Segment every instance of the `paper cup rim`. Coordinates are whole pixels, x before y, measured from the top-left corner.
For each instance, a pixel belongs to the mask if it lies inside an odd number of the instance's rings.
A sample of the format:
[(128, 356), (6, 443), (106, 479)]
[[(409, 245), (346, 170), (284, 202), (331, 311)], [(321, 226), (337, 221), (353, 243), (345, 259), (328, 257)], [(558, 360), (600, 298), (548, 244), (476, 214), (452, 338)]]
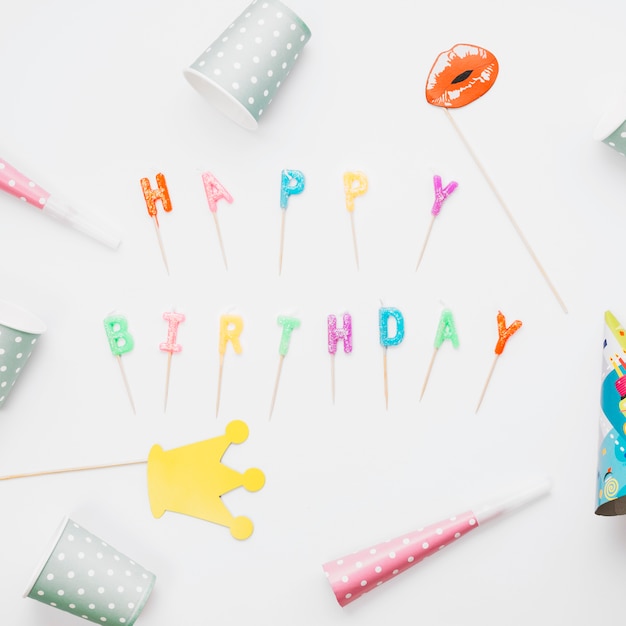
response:
[(209, 103), (228, 117), (240, 125), (249, 130), (255, 130), (258, 126), (258, 122), (245, 106), (230, 93), (220, 85), (198, 70), (188, 67), (183, 72), (184, 76), (194, 89), (202, 95)]
[(602, 141), (608, 137), (626, 121), (626, 91), (609, 102), (609, 106), (596, 126), (592, 137), (597, 140)]
[(9, 301), (0, 300), (0, 324), (15, 330), (32, 334), (39, 335), (46, 331), (46, 326), (42, 320), (29, 311)]
[(48, 544), (48, 549), (40, 560), (38, 565), (30, 579), (29, 584), (23, 594), (23, 598), (29, 597), (30, 592), (32, 591), (43, 570), (50, 559), (54, 550), (58, 543), (66, 527), (72, 520), (66, 515), (62, 520)]

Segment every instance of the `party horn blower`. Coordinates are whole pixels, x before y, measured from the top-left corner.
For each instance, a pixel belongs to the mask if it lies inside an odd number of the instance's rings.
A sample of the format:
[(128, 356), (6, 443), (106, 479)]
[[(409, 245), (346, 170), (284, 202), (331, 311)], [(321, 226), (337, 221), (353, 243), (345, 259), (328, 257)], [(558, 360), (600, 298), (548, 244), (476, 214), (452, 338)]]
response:
[(344, 353), (348, 354), (352, 352), (353, 345), (352, 338), (352, 316), (348, 313), (343, 313), (343, 328), (337, 328), (337, 319), (335, 315), (328, 315), (327, 319), (328, 339), (328, 349), (331, 361), (331, 393), (333, 405), (335, 401), (335, 356), (337, 352), (338, 341), (342, 340)]
[(606, 516), (621, 515), (626, 514), (626, 363), (623, 358), (626, 352), (626, 330), (610, 311), (605, 311), (604, 337), (602, 353), (602, 371), (599, 446), (597, 469), (596, 514)]
[(512, 335), (522, 326), (522, 322), (519, 320), (514, 321), (508, 328), (506, 325), (506, 320), (504, 315), (499, 311), (497, 315), (498, 339), (495, 348), (495, 357), (482, 390), (475, 412), (477, 413), (482, 403), (486, 391), (498, 360), (504, 349), (506, 344)]
[(514, 217), (511, 211), (467, 139), (450, 113), (450, 109), (463, 107), (475, 101), (489, 91), (494, 84), (499, 72), (499, 64), (494, 54), (481, 47), (470, 44), (456, 44), (450, 49), (439, 54), (430, 71), (426, 81), (425, 94), (427, 102), (435, 106), (443, 108), (449, 121), (491, 190), (562, 309), (567, 314), (567, 308)]
[(449, 195), (451, 195), (458, 186), (457, 181), (452, 181), (444, 187), (442, 185), (442, 180), (439, 175), (435, 175), (433, 178), (435, 198), (431, 211), (432, 216), (417, 262), (415, 271), (417, 271), (420, 265), (426, 249), (434, 223), (435, 219), (440, 213), (443, 203)]
[(122, 241), (119, 234), (106, 225), (98, 223), (92, 218), (80, 213), (75, 209), (49, 193), (29, 178), (17, 170), (6, 161), (0, 157), (0, 189), (39, 209), (43, 214), (51, 217), (64, 224), (113, 249), (117, 249)]
[(339, 604), (344, 607), (371, 590), (386, 582), (465, 535), (482, 524), (511, 512), (547, 494), (551, 487), (551, 481), (545, 479), (514, 493), (504, 496), (498, 496), (472, 509), (388, 541), (383, 542), (324, 564), (323, 569)]
[(280, 194), (281, 222), (280, 239), (279, 262), (279, 276), (282, 271), (282, 267), (284, 244), (286, 214), (290, 195), (298, 195), (305, 189), (305, 181), (304, 174), (298, 170), (288, 170), (286, 169), (281, 171), (281, 189)]
[(282, 328), (281, 338), (279, 346), (279, 362), (269, 414), (269, 418), (271, 419), (275, 403), (284, 359), (288, 352), (292, 331), (300, 327), (301, 322), (297, 318), (285, 316), (279, 316), (276, 321)]
[[(301, 18), (279, 0), (254, 0), (184, 72), (185, 78), (209, 103), (236, 123), (249, 130), (256, 129), (260, 119), (286, 79), (311, 36), (311, 31)], [(212, 30), (213, 23), (209, 22), (208, 27)]]
[(111, 351), (116, 358), (118, 362), (123, 381), (133, 412), (136, 413), (135, 405), (122, 361), (122, 355), (131, 351), (134, 347), (134, 340), (128, 329), (128, 324), (127, 319), (122, 315), (116, 314), (108, 316), (104, 319), (104, 327)]
[(162, 207), (165, 212), (172, 212), (172, 206), (170, 196), (165, 177), (161, 172), (156, 175), (157, 188), (153, 189), (148, 178), (142, 178), (140, 182), (148, 213), (153, 220), (156, 234), (162, 257), (166, 270), (169, 276), (169, 267), (160, 231), (160, 227), (158, 219), (158, 214), (157, 201), (160, 201)]
[(67, 517), (55, 535), (49, 549), (23, 595), (96, 624), (111, 624), (132, 626), (140, 615), (153, 589), (156, 579), (155, 575)]
[(177, 343), (177, 337), (178, 327), (181, 322), (185, 321), (185, 315), (181, 313), (171, 312), (164, 312), (163, 319), (168, 322), (167, 341), (159, 344), (159, 349), (168, 353), (165, 387), (164, 406), (164, 411), (168, 410), (167, 409), (170, 376), (172, 357), (173, 353), (177, 353), (182, 351), (182, 346)]
[(357, 271), (359, 268), (359, 259), (356, 232), (354, 216), (355, 204), (355, 198), (366, 193), (368, 189), (368, 178), (363, 172), (345, 172), (343, 178), (346, 208), (350, 215), (353, 244)]

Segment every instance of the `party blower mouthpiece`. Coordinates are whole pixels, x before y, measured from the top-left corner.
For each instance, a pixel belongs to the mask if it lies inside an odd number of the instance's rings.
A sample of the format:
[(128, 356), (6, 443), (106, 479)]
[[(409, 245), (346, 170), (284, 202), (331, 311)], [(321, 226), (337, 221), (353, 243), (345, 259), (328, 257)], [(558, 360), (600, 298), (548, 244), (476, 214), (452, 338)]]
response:
[(53, 196), (0, 157), (0, 189), (28, 203), (37, 208), (47, 215), (67, 225), (97, 241), (113, 249), (117, 249), (121, 242), (121, 237), (103, 224), (99, 224)]
[(392, 540), (380, 543), (324, 564), (323, 568), (338, 602), (343, 607), (431, 555), (460, 538), (480, 525), (521, 507), (541, 497), (550, 491), (551, 481), (544, 479), (521, 490), (503, 497), (496, 497), (470, 510), (400, 536)]

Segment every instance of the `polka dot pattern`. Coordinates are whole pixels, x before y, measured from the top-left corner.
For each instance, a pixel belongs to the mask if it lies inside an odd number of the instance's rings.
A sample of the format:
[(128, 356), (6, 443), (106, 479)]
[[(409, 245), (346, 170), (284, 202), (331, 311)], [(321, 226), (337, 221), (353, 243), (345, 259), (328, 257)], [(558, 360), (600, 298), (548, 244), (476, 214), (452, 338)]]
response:
[[(247, 8), (189, 68), (196, 73), (196, 79), (189, 82), (215, 103), (206, 91), (212, 87), (230, 95), (232, 101), (257, 123), (292, 68), (304, 46), (311, 36), (310, 30), (302, 20), (279, 0), (254, 0)], [(205, 78), (204, 84), (197, 82), (197, 72)], [(239, 115), (232, 117), (239, 122)], [(230, 112), (223, 107), (225, 114)]]
[(24, 367), (36, 345), (39, 335), (23, 332), (0, 324), (0, 407), (3, 406), (20, 373)]
[(370, 590), (393, 578), (410, 567), (455, 541), (474, 528), (478, 527), (478, 522), (472, 511), (468, 512), (379, 544), (325, 564), (323, 568), (340, 605), (345, 606)]
[(622, 156), (626, 156), (626, 120), (612, 133), (607, 137), (602, 142), (611, 147), (621, 154)]
[(28, 594), (29, 597), (92, 622), (100, 624), (124, 624), (131, 626), (136, 621), (152, 590), (155, 580), (154, 575), (72, 521), (68, 520), (55, 546)]
[(4, 160), (0, 158), (0, 189), (6, 191), (28, 203), (40, 209), (43, 208), (50, 194), (26, 177)]

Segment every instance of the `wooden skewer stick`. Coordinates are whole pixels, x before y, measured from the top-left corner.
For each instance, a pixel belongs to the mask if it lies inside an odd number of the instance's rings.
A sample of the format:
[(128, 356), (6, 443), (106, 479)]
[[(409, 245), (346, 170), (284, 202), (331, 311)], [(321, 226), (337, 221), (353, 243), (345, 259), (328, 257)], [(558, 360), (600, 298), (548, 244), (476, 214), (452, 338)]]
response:
[(135, 406), (129, 384), (124, 369), (122, 359), (120, 354), (116, 356), (118, 362), (123, 380), (127, 393), (132, 409), (134, 414), (136, 414)]
[(164, 413), (167, 409), (168, 398), (169, 388), (170, 375), (171, 369), (172, 355), (172, 351), (168, 351), (168, 355), (165, 386), (164, 407)]
[(331, 353), (330, 357), (331, 361), (331, 394), (333, 405), (335, 402), (335, 355)]
[(420, 396), (420, 402), (423, 396), (430, 376), (438, 350), (439, 349), (435, 349), (431, 358), (429, 366), (423, 384)]
[(467, 140), (456, 123), (453, 117), (447, 108), (443, 108), (454, 129), (482, 174), (517, 233), (540, 272), (565, 313), (568, 313), (567, 307), (551, 281), (525, 236), (524, 235), (504, 200), (497, 189), (494, 183), (488, 174)]
[(96, 465), (59, 469), (42, 471), (29, 473), (25, 473), (1, 476), (0, 481), (10, 480), (24, 478), (65, 473), (96, 470), (99, 469), (104, 469), (127, 466), (142, 464), (146, 464), (148, 460), (139, 460), (135, 461), (123, 462), (111, 464)]
[(386, 411), (388, 408), (388, 379), (387, 356), (387, 348), (386, 345), (383, 349), (383, 363), (384, 383), (384, 387), (385, 403)]
[(476, 408), (474, 413), (477, 413), (482, 403), (486, 390), (491, 378), (495, 368), (499, 355), (496, 356), (493, 362), (486, 381), (482, 391)]
[(357, 242), (355, 224), (354, 215), (354, 211), (350, 212), (351, 226), (353, 243), (357, 270), (359, 270), (359, 259)]
[(163, 261), (165, 265), (166, 270), (168, 274), (170, 273), (168, 264), (163, 244), (157, 219), (155, 217), (153, 218), (154, 222), (155, 230), (159, 245)]
[(280, 240), (279, 263), (279, 276), (282, 271), (282, 267), (284, 244), (285, 225), (286, 217), (286, 210), (284, 209), (282, 210), (281, 223)]
[(416, 265), (415, 271), (417, 271), (420, 265), (425, 252), (428, 241), (434, 224), (435, 219), (436, 215), (433, 215), (429, 225), (425, 239)]
[(284, 355), (280, 355), (279, 363), (273, 393), (270, 409), (269, 415), (269, 419), (271, 419), (274, 407), (277, 394), (282, 367), (284, 359)]
[(221, 232), (217, 215), (217, 212), (212, 212), (215, 223), (216, 228), (220, 247), (224, 263), (226, 269), (228, 269), (228, 266), (224, 247)]
[(218, 416), (220, 404), (221, 390), (224, 361), (224, 354), (220, 354), (219, 370), (218, 379), (218, 386), (216, 404), (216, 419)]

